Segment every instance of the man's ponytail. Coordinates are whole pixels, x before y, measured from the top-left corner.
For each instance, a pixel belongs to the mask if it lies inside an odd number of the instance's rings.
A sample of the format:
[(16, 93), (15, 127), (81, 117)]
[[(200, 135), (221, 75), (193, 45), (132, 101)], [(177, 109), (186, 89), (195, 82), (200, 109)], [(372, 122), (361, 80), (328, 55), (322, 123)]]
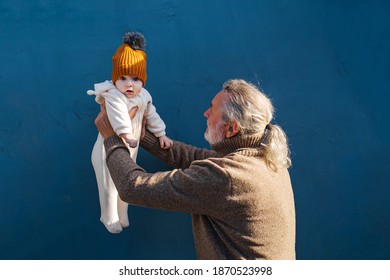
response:
[(265, 129), (263, 141), (264, 150), (265, 150), (264, 156), (267, 164), (272, 170), (276, 172), (280, 168), (289, 168), (291, 165), (290, 151), (289, 151), (287, 139), (286, 135), (283, 130), (279, 125), (273, 124), (268, 124)]

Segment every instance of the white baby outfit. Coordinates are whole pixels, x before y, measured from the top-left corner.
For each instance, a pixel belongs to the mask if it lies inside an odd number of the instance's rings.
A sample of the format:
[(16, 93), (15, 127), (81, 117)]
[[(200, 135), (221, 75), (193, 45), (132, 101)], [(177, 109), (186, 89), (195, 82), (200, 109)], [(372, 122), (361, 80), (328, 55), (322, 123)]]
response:
[[(156, 111), (155, 107), (152, 103), (152, 98), (150, 94), (146, 89), (142, 88), (141, 92), (134, 97), (128, 98), (122, 93), (118, 91), (111, 81), (107, 81), (93, 85), (95, 89), (86, 91), (90, 95), (96, 95), (95, 101), (101, 105), (103, 98), (105, 99), (106, 109), (109, 120), (116, 134), (130, 133), (138, 140), (138, 144), (136, 148), (130, 148), (130, 156), (135, 162), (137, 156), (142, 126), (142, 121), (145, 110), (147, 119), (146, 128), (150, 131), (157, 137), (165, 136), (165, 130), (166, 126)], [(101, 221), (110, 233), (120, 233), (123, 227), (127, 227), (129, 225), (127, 209), (129, 205), (120, 199), (106, 164), (106, 155), (103, 143), (104, 139), (99, 133), (93, 149), (91, 158), (97, 181), (99, 193), (99, 198), (101, 210)], [(139, 107), (133, 119), (131, 120), (128, 112), (135, 107)]]

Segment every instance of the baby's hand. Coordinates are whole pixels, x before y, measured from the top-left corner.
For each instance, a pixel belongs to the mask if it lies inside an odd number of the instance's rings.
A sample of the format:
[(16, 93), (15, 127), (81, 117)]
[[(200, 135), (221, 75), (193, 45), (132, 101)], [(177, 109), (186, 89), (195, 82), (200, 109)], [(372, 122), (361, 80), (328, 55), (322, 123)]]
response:
[(160, 137), (159, 136), (160, 147), (164, 149), (168, 149), (173, 145), (173, 141), (165, 135)]
[(128, 145), (132, 148), (136, 148), (138, 143), (138, 140), (134, 138), (131, 134), (125, 133), (118, 135), (123, 138)]

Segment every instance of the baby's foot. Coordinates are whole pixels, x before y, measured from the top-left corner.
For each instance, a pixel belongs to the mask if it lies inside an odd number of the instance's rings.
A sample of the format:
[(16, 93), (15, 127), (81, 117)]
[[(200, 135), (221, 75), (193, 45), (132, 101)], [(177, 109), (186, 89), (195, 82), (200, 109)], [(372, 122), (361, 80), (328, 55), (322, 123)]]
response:
[(119, 218), (120, 224), (122, 228), (125, 228), (129, 226), (129, 220), (127, 214), (125, 217), (121, 217)]
[(122, 231), (122, 227), (119, 221), (113, 222), (105, 222), (103, 218), (100, 219), (100, 220), (105, 226), (110, 233), (116, 234), (121, 232)]

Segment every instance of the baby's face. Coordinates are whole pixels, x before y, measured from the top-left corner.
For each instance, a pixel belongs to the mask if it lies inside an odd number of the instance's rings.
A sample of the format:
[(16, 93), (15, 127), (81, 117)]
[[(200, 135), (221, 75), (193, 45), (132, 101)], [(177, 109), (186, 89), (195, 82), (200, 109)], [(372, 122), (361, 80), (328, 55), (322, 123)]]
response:
[(127, 98), (130, 98), (135, 96), (140, 93), (141, 89), (142, 89), (143, 83), (138, 77), (130, 76), (125, 75), (127, 76), (123, 76), (116, 81), (115, 85), (120, 92), (124, 94)]

